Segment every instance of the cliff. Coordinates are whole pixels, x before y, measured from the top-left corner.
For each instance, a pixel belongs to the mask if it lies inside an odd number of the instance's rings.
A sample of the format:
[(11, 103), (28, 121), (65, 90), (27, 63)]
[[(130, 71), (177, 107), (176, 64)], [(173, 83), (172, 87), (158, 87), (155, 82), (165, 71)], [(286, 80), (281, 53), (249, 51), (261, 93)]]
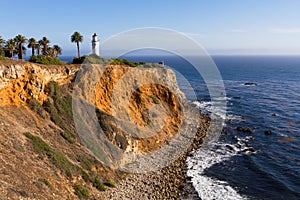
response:
[[(172, 70), (160, 67), (152, 68), (134, 68), (127, 66), (113, 65), (105, 67), (98, 65), (82, 65), (46, 66), (26, 62), (12, 61), (0, 61), (0, 195), (0, 199), (72, 199), (76, 198), (105, 199), (112, 198), (113, 187), (117, 186), (116, 191), (120, 181), (128, 176), (124, 173), (116, 170), (114, 157), (107, 163), (94, 155), (98, 154), (87, 143), (80, 130), (84, 130), (90, 138), (99, 138), (99, 131), (106, 135), (109, 141), (122, 152), (134, 153), (142, 155), (158, 149), (167, 144), (178, 132), (186, 122), (183, 116), (184, 109), (186, 102), (183, 94), (177, 86), (175, 74)], [(100, 131), (93, 126), (89, 117), (84, 115), (90, 110), (95, 113), (95, 120), (103, 127)], [(104, 153), (111, 154), (111, 149), (104, 149)], [(162, 197), (166, 194), (162, 191), (156, 191)], [(201, 138), (205, 134), (205, 130), (200, 131)], [(178, 191), (173, 194), (175, 198), (180, 195)], [(162, 183), (163, 187), (168, 188), (166, 183)], [(176, 179), (175, 173), (171, 181)], [(179, 185), (183, 177), (179, 177)], [(207, 119), (202, 118), (206, 123)]]
[[(78, 198), (97, 199), (117, 199), (127, 195), (129, 199), (132, 192), (138, 192), (136, 198), (143, 197), (158, 199), (171, 198), (177, 198), (183, 193), (185, 181), (185, 154), (181, 155), (176, 161), (170, 160), (169, 166), (158, 171), (139, 175), (129, 175), (117, 169), (127, 160), (120, 157), (118, 153), (133, 153), (137, 155), (143, 155), (161, 148), (169, 143), (185, 125), (192, 122), (187, 122), (183, 116), (186, 107), (185, 96), (178, 88), (175, 74), (172, 70), (161, 67), (149, 68), (114, 65), (107, 66), (97, 65), (79, 65), (49, 66), (17, 61), (0, 61), (0, 199), (74, 199)], [(201, 142), (208, 126), (208, 121), (206, 117), (200, 116), (200, 122), (205, 125), (200, 127), (195, 141), (191, 147), (195, 148)], [(100, 141), (104, 133), (108, 141), (103, 142), (103, 147), (108, 142), (113, 145), (99, 150), (94, 148), (93, 141)], [(154, 160), (154, 166), (147, 164), (146, 168), (153, 168), (168, 159), (162, 158)], [(99, 152), (106, 153), (107, 159), (101, 159)], [(173, 145), (176, 149), (181, 147), (180, 143)], [(100, 124), (101, 131), (92, 123)]]
[(63, 66), (47, 65), (48, 66), (33, 64), (34, 63), (7, 60), (0, 62), (0, 106), (9, 105), (24, 105), (28, 100), (33, 98), (37, 100), (42, 103), (47, 97), (45, 93), (45, 89), (47, 84), (51, 81), (56, 81), (61, 85), (70, 83), (74, 78), (75, 74), (79, 69), (81, 65), (67, 65)]

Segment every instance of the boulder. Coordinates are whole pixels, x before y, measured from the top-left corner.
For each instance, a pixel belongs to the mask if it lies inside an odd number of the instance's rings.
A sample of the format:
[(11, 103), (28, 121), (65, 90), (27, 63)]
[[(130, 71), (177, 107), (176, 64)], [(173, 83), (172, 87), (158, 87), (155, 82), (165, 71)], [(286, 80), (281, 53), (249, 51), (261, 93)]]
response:
[(271, 135), (272, 133), (272, 131), (271, 130), (267, 130), (263, 133), (265, 133), (265, 135)]
[(242, 127), (240, 126), (236, 128), (237, 131), (251, 134), (253, 132), (251, 128), (247, 127)]
[(246, 86), (257, 86), (259, 84), (251, 82), (247, 82), (243, 84)]

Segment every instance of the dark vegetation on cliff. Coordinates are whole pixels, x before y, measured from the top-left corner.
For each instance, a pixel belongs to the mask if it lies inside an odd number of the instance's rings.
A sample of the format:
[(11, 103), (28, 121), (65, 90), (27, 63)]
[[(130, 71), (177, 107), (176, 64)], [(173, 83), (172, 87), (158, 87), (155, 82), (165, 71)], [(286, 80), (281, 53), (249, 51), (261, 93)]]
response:
[(34, 55), (30, 57), (29, 61), (35, 63), (50, 65), (50, 64), (57, 65), (61, 65), (65, 64), (65, 63), (61, 61), (56, 57), (52, 57), (40, 55), (34, 56), (36, 55)]

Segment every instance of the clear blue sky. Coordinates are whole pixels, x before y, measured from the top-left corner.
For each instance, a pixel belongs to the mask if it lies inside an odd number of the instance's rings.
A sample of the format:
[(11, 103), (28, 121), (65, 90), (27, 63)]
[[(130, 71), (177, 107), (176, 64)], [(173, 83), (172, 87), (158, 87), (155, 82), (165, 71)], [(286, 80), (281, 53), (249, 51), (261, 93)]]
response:
[(43, 36), (47, 36), (51, 41), (51, 45), (58, 44), (63, 48), (65, 54), (76, 55), (76, 46), (70, 42), (70, 35), (75, 31), (79, 31), (85, 37), (82, 46), (82, 52), (90, 53), (91, 36), (95, 31), (103, 41), (110, 36), (129, 29), (144, 27), (160, 27), (172, 29), (186, 33), (204, 46), (211, 54), (242, 53), (255, 53), (260, 54), (277, 53), (281, 54), (296, 53), (300, 54), (300, 0), (196, 0), (153, 0), (149, 1), (133, 0), (95, 0), (91, 1), (63, 0), (40, 1), (36, 0), (0, 0), (1, 5), (0, 20), (1, 28), (0, 35), (5, 39), (11, 38), (20, 33), (28, 38), (33, 37), (39, 39)]

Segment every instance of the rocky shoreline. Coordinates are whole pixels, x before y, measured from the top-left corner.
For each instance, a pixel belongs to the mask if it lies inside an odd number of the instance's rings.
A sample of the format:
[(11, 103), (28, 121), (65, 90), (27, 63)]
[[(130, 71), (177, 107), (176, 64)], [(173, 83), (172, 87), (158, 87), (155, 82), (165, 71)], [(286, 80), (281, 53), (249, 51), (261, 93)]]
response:
[(131, 174), (127, 176), (124, 180), (120, 181), (116, 188), (110, 188), (103, 193), (103, 199), (161, 199), (200, 199), (192, 184), (187, 176), (187, 165), (186, 160), (189, 153), (195, 149), (199, 148), (202, 143), (205, 136), (210, 123), (210, 119), (206, 116), (200, 115), (200, 122), (201, 124), (195, 137), (194, 141), (185, 153), (174, 162), (170, 165), (158, 171), (154, 172), (150, 172), (143, 174)]

